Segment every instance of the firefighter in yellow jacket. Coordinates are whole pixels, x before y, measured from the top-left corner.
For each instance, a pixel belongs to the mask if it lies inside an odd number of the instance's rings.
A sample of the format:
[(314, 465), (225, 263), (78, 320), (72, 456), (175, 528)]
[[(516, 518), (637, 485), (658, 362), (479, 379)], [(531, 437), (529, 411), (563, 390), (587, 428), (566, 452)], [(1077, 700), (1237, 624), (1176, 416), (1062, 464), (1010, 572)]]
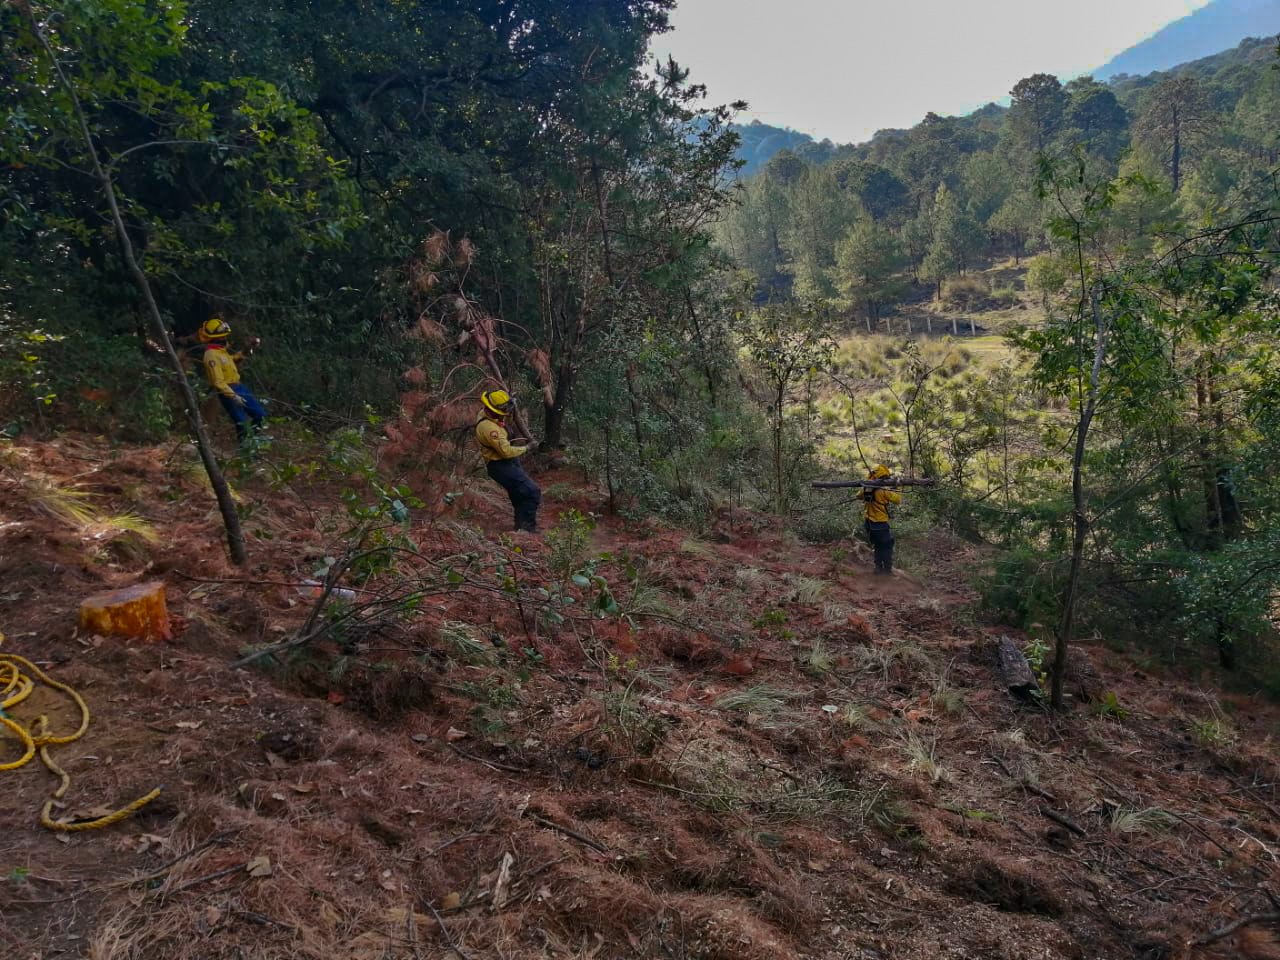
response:
[(211, 318), (203, 323), (197, 333), (197, 340), (205, 346), (201, 361), (208, 383), (217, 393), (224, 408), (234, 424), (238, 438), (243, 441), (249, 437), (251, 425), (254, 432), (261, 431), (265, 418), (265, 410), (249, 388), (241, 382), (236, 360), (245, 358), (245, 354), (231, 354), (226, 348), (231, 329), (221, 318)]
[(516, 531), (536, 532), (537, 513), (541, 500), (541, 490), (522, 468), (518, 458), (536, 446), (536, 441), (523, 446), (512, 446), (506, 427), (506, 419), (514, 407), (514, 401), (506, 391), (496, 390), (481, 394), (482, 416), (476, 427), (476, 439), (489, 476), (507, 491), (513, 508)]
[[(890, 507), (902, 502), (902, 496), (895, 491), (881, 487), (862, 489), (862, 497), (864, 504), (864, 524), (869, 541), (874, 551), (874, 572), (878, 575), (891, 575), (893, 566), (894, 539), (890, 523)], [(883, 464), (877, 464), (868, 474), (868, 481), (884, 481), (891, 477), (891, 470)]]

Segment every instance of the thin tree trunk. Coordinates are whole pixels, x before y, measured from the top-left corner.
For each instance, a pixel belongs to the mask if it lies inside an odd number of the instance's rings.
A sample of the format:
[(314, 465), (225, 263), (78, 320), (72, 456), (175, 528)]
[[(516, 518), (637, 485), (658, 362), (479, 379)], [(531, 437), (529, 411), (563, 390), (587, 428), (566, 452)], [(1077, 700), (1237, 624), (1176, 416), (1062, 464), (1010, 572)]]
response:
[(1205, 519), (1205, 539), (1213, 549), (1222, 545), (1222, 513), (1218, 493), (1217, 473), (1213, 451), (1211, 418), (1206, 358), (1202, 356), (1197, 363), (1196, 380), (1197, 426), (1197, 443), (1200, 452), (1201, 468), (1201, 482), (1203, 494)]
[(69, 97), (85, 148), (90, 158), (93, 174), (106, 200), (125, 264), (144, 299), (153, 330), (168, 359), (186, 406), (186, 415), (196, 439), (198, 451), (214, 492), (225, 527), (231, 561), (241, 566), (247, 559), (244, 537), (232, 494), (214, 454), (199, 411), (199, 402), (172, 342), (147, 277), (139, 264), (119, 206), (112, 176), (102, 164), (88, 121), (76, 89), (63, 69), (29, 5), (21, 2), (19, 7), (26, 16), (31, 29), (51, 61), (60, 83)]
[(562, 447), (564, 419), (576, 379), (576, 354), (586, 326), (586, 318), (584, 314), (577, 320), (574, 339), (565, 345), (565, 351), (556, 372), (554, 398), (550, 404), (545, 404), (545, 445), (549, 448)]
[(783, 405), (785, 401), (785, 383), (777, 391), (775, 397), (775, 415), (773, 429), (774, 449), (773, 453), (775, 478), (776, 510), (780, 515), (784, 509), (783, 474)]
[(1230, 479), (1230, 471), (1224, 464), (1227, 459), (1225, 445), (1226, 435), (1226, 424), (1221, 397), (1211, 375), (1208, 381), (1208, 393), (1214, 428), (1215, 488), (1215, 502), (1220, 520), (1223, 539), (1229, 541), (1238, 539), (1242, 531), (1243, 521), (1240, 505)]
[(699, 318), (696, 311), (690, 291), (686, 285), (684, 293), (686, 304), (691, 319), (694, 325), (695, 335), (698, 340), (704, 374), (708, 387), (709, 398), (713, 407), (718, 406), (718, 379), (710, 362), (709, 353)]
[(1066, 669), (1068, 648), (1072, 639), (1076, 599), (1088, 527), (1083, 488), (1083, 461), (1086, 453), (1089, 429), (1097, 407), (1101, 370), (1107, 346), (1106, 330), (1096, 290), (1090, 293), (1095, 329), (1095, 354), (1090, 376), (1088, 395), (1079, 417), (1072, 463), (1073, 523), (1073, 538), (1071, 560), (1056, 644), (1051, 692), (1051, 704), (1056, 709), (1063, 707), (1063, 688)]
[(604, 425), (605, 435), (605, 473), (608, 496), (608, 510), (611, 515), (616, 515), (617, 511), (615, 488), (612, 473), (612, 428), (610, 420), (606, 420)]
[(626, 368), (626, 377), (632, 423), (637, 447), (637, 455), (642, 461), (644, 457), (644, 446), (637, 388), (636, 389), (634, 364), (629, 363)]
[(1181, 126), (1175, 112), (1173, 128), (1172, 178), (1173, 182), (1173, 190), (1175, 194), (1179, 191), (1181, 180), (1181, 157), (1182, 153), (1181, 138)]

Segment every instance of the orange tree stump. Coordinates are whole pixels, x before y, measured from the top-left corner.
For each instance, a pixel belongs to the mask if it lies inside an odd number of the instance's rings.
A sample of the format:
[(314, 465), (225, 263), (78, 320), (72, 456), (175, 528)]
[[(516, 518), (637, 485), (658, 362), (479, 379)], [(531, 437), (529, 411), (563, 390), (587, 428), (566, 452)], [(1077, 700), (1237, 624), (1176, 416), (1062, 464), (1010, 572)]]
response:
[(163, 581), (154, 581), (91, 596), (82, 602), (79, 613), (79, 626), (83, 632), (154, 641), (170, 639), (171, 634)]

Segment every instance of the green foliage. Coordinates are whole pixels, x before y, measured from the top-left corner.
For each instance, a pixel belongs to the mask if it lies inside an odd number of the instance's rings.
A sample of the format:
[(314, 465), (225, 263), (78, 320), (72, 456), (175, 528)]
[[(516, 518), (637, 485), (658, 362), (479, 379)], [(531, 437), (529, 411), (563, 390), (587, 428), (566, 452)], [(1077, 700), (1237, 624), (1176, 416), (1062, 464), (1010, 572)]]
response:
[(1128, 710), (1121, 705), (1115, 691), (1107, 691), (1103, 696), (1091, 705), (1091, 710), (1096, 716), (1122, 721), (1128, 717)]
[(1068, 283), (1070, 266), (1062, 257), (1047, 253), (1036, 256), (1029, 261), (1026, 279), (1027, 289), (1040, 295), (1043, 302), (1047, 305), (1051, 299), (1062, 293)]
[[(741, 333), (744, 350), (763, 387), (759, 398), (765, 404), (772, 437), (772, 496), (774, 508), (781, 514), (795, 495), (806, 453), (812, 446), (812, 427), (815, 411), (817, 381), (832, 357), (834, 348), (822, 310), (802, 306), (794, 308), (765, 307), (753, 312)], [(791, 413), (795, 404), (801, 407), (798, 417)]]
[(932, 237), (921, 267), (921, 276), (940, 285), (948, 277), (964, 271), (977, 253), (982, 243), (980, 227), (963, 209), (954, 195), (945, 184), (940, 184), (934, 198), (932, 213)]
[(1057, 610), (1061, 589), (1063, 572), (1059, 564), (1047, 557), (1041, 549), (1029, 545), (1016, 547), (1001, 554), (996, 561), (994, 571), (983, 585), (983, 603), (986, 608), (1000, 616), (1011, 625), (1024, 630), (1035, 623), (1051, 621)]
[(549, 549), (550, 570), (561, 580), (568, 580), (585, 564), (592, 530), (596, 527), (594, 518), (575, 509), (560, 514), (558, 524), (543, 535)]
[(869, 326), (878, 321), (880, 310), (887, 304), (899, 299), (903, 291), (903, 282), (900, 276), (905, 260), (897, 240), (889, 230), (871, 220), (862, 220), (857, 223), (837, 245), (833, 272), (834, 284), (839, 293), (850, 302), (861, 304), (866, 311)]

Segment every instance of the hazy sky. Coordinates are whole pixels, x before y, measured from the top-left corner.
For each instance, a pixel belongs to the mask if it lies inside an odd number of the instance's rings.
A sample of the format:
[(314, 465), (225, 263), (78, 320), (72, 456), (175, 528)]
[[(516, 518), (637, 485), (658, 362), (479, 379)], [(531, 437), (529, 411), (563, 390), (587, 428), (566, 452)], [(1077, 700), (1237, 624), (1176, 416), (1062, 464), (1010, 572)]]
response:
[(655, 54), (673, 53), (682, 65), (692, 69), (692, 81), (706, 83), (715, 101), (748, 100), (751, 117), (843, 143), (866, 140), (879, 128), (912, 126), (930, 110), (943, 114), (963, 113), (1005, 96), (1020, 77), (1047, 71), (1064, 79), (1094, 68), (1171, 21), (1205, 5), (1208, 0), (681, 0), (673, 18), (675, 31), (657, 40)]

